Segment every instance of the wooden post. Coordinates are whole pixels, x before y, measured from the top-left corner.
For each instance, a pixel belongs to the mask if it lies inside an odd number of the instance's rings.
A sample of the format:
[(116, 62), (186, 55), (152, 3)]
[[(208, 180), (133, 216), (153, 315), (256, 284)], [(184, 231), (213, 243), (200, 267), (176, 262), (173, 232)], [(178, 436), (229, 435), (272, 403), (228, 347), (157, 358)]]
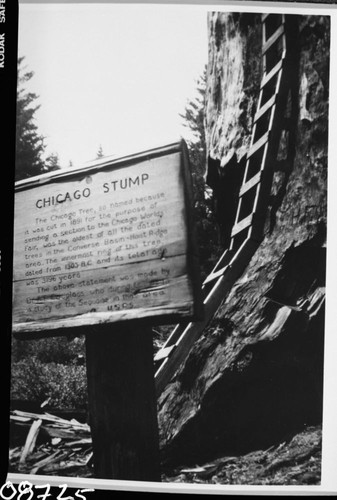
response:
[(100, 478), (127, 480), (160, 481), (159, 443), (154, 378), (152, 332), (150, 327), (100, 325), (86, 335), (87, 376), (88, 380), (89, 409), (93, 446), (95, 475)]

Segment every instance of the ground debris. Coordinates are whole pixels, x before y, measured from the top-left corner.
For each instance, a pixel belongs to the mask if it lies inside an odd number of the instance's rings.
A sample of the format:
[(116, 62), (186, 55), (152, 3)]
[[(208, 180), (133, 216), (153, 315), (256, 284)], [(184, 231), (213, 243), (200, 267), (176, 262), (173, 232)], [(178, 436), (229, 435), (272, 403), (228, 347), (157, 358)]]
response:
[(92, 465), (92, 443), (89, 425), (81, 423), (74, 419), (68, 420), (47, 413), (39, 414), (15, 410), (10, 413), (11, 431), (12, 436), (25, 431), (23, 445), (9, 448), (9, 472), (16, 472), (30, 474), (64, 475), (68, 476), (89, 477), (93, 476)]
[[(319, 485), (321, 476), (321, 426), (307, 428), (286, 441), (274, 445), (264, 450), (256, 450), (242, 456), (223, 456), (205, 464), (196, 464), (192, 466), (183, 466), (172, 471), (166, 471), (162, 475), (162, 482), (246, 485)], [(89, 425), (80, 423), (74, 420), (70, 421), (48, 414), (38, 414), (16, 411), (11, 413), (12, 434), (18, 428), (24, 426), (26, 433), (21, 446), (11, 446), (9, 452), (9, 472), (33, 474), (80, 477), (94, 477), (92, 443)], [(39, 430), (39, 435), (34, 435), (35, 445), (33, 445), (31, 428)], [(24, 460), (21, 458), (26, 449)]]
[(202, 483), (213, 484), (260, 485), (319, 485), (321, 478), (321, 427), (308, 427), (288, 441), (273, 446), (265, 450), (257, 450), (241, 456), (233, 457), (223, 457), (206, 464), (180, 468), (164, 474), (161, 480), (168, 482)]

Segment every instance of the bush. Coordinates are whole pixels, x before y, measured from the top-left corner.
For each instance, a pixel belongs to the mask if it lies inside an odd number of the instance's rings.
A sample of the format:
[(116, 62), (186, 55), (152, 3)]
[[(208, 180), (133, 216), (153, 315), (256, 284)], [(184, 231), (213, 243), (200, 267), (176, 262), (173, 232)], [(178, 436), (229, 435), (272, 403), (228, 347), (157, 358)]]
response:
[(12, 345), (12, 362), (18, 362), (33, 357), (44, 363), (73, 364), (83, 364), (85, 359), (85, 352), (84, 337), (69, 338), (65, 337), (52, 337), (35, 340), (20, 340), (13, 338)]
[(83, 409), (87, 408), (87, 387), (86, 370), (85, 366), (70, 365), (66, 365), (58, 363), (43, 363), (35, 357), (32, 357), (12, 363), (11, 380), (11, 399), (17, 399), (37, 402), (41, 405), (48, 397), (50, 400), (48, 406), (60, 409), (65, 408), (70, 408)]

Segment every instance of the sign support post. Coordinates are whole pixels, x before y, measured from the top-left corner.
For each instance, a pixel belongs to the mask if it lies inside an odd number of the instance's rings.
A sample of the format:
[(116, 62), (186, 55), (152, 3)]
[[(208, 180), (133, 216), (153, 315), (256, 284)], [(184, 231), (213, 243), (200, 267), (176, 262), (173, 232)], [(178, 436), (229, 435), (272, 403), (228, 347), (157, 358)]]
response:
[(138, 327), (127, 324), (117, 328), (105, 325), (100, 328), (95, 335), (91, 333), (86, 335), (86, 349), (90, 422), (93, 444), (95, 476), (108, 479), (152, 481), (160, 481), (160, 467), (158, 433), (156, 402), (154, 378), (152, 334), (151, 327)]

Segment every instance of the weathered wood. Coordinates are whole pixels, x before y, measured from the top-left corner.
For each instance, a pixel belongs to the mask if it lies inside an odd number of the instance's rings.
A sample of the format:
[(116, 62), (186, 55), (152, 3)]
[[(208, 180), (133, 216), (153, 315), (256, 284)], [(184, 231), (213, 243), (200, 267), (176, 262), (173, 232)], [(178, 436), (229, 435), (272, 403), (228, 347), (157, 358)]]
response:
[(29, 332), (44, 331), (138, 318), (176, 315), (190, 318), (198, 316), (200, 309), (198, 274), (193, 231), (191, 185), (186, 146), (182, 143), (169, 149), (158, 150), (120, 160), (75, 172), (57, 174), (17, 183), (15, 206), (14, 240), (14, 277), (13, 332)]
[(232, 232), (231, 235), (233, 237), (245, 229), (252, 224), (253, 218), (253, 212), (233, 226)]
[(177, 334), (166, 342), (167, 347), (171, 343), (175, 347), (170, 354), (157, 369), (155, 376), (157, 396), (159, 396), (174, 374), (180, 364), (185, 360), (188, 353), (192, 346), (202, 335), (218, 308), (220, 304), (235, 282), (242, 274), (249, 260), (257, 249), (259, 243), (251, 239), (246, 239), (232, 258), (224, 274), (220, 275), (211, 290), (204, 298), (205, 317), (203, 321), (195, 322), (191, 322), (180, 329), (178, 324), (176, 330)]
[(45, 458), (36, 463), (32, 469), (31, 468), (30, 474), (35, 474), (39, 471), (38, 470), (42, 468), (48, 464), (52, 463), (57, 459), (64, 456), (65, 455), (61, 450), (57, 450), (57, 451)]
[(42, 419), (39, 419), (34, 421), (29, 430), (25, 444), (20, 458), (20, 464), (21, 464), (25, 463), (26, 459), (29, 455), (34, 449), (39, 431), (42, 423)]
[(154, 361), (156, 362), (161, 360), (169, 356), (175, 346), (173, 345), (170, 346), (165, 348), (160, 349), (156, 355), (155, 354)]
[(204, 280), (204, 284), (207, 284), (217, 279), (223, 275), (226, 271), (228, 267), (228, 264), (221, 268), (217, 270), (218, 271), (213, 272)]
[[(269, 122), (269, 130), (255, 142), (254, 138), (256, 123), (253, 129), (251, 145), (247, 155), (246, 171), (241, 188), (236, 218), (237, 222), (241, 212), (243, 197), (249, 190), (256, 186), (256, 194), (250, 214), (233, 226), (231, 238), (230, 249), (232, 256), (229, 261), (223, 262), (227, 249), (211, 273), (205, 281), (203, 289), (206, 290), (205, 286), (213, 282), (213, 286), (204, 301), (205, 309), (205, 320), (201, 323), (186, 323), (176, 326), (163, 348), (163, 357), (159, 352), (157, 358), (163, 360), (156, 373), (156, 380), (157, 394), (160, 394), (186, 356), (193, 343), (201, 336), (210, 319), (231, 287), (244, 270), (262, 240), (264, 236), (264, 226), (266, 218), (266, 211), (268, 204), (275, 160), (279, 143), (280, 125), (279, 115), (283, 118), (286, 107), (285, 94), (290, 82), (284, 78), (287, 71), (282, 71), (283, 66), (289, 70), (289, 55), (283, 50), (282, 54), (277, 54), (278, 60), (268, 73), (264, 73), (260, 89), (257, 118), (261, 117), (269, 105), (273, 104)], [(274, 94), (264, 107), (261, 107), (262, 97), (266, 86), (276, 74), (277, 78)], [(268, 46), (264, 43), (264, 71), (266, 71), (266, 52), (279, 36), (285, 34), (282, 26), (269, 37)], [(252, 158), (262, 146), (264, 148), (262, 158), (258, 165), (254, 165), (255, 175), (248, 180)], [(239, 234), (244, 228), (248, 229), (245, 239), (238, 249), (234, 251)], [(262, 28), (263, 32), (263, 42), (266, 38), (266, 30), (265, 21), (268, 16), (263, 16)], [(286, 44), (283, 38), (282, 43), (284, 50)], [(171, 355), (169, 350), (170, 346), (174, 348)], [(285, 19), (283, 15), (281, 21), (284, 25)]]
[(263, 115), (274, 105), (276, 98), (276, 92), (256, 113), (254, 119), (254, 121), (255, 123), (260, 120)]
[(252, 144), (247, 154), (247, 159), (248, 159), (263, 146), (267, 143), (269, 136), (269, 131), (268, 131), (261, 137), (260, 137), (258, 141)]
[(270, 48), (284, 33), (284, 24), (281, 24), (279, 28), (269, 37), (265, 44), (263, 44), (262, 51), (263, 56)]
[[(170, 353), (170, 351), (174, 349), (176, 346), (175, 342), (179, 339), (181, 335), (185, 330), (190, 323), (187, 321), (183, 321), (175, 326), (172, 332), (164, 344), (161, 348), (156, 355), (154, 359), (155, 363), (159, 361), (162, 361), (169, 357)], [(164, 352), (164, 356), (160, 356), (162, 351)]]
[[(272, 161), (275, 155), (275, 145), (279, 137), (270, 131), (273, 123), (275, 128), (274, 118), (276, 105), (280, 110), (285, 104), (283, 100), (284, 96), (280, 90), (285, 53), (283, 53), (278, 63), (263, 78), (260, 89), (258, 108), (255, 117), (251, 145), (247, 155), (246, 171), (240, 191), (239, 202), (237, 210), (236, 221), (238, 221), (241, 211), (244, 195), (253, 188), (256, 187), (255, 199), (250, 213), (232, 227), (230, 248), (232, 252), (238, 234), (248, 228), (248, 233), (245, 240), (229, 261), (225, 264), (221, 263), (226, 252), (206, 279), (204, 285), (215, 282), (211, 291), (204, 301), (206, 317), (203, 323), (190, 323), (183, 329), (175, 328), (175, 338), (169, 338), (164, 347), (164, 361), (156, 372), (157, 394), (161, 392), (178, 366), (183, 360), (193, 342), (198, 339), (207, 325), (208, 319), (215, 311), (216, 304), (219, 304), (219, 290), (225, 294), (243, 271), (264, 235), (265, 212), (267, 207), (272, 179)], [(264, 153), (260, 164), (259, 171), (246, 182), (250, 159), (261, 147), (264, 147)], [(257, 140), (255, 138), (257, 123), (264, 114), (271, 108), (271, 112), (269, 120), (268, 131)], [(262, 97), (266, 84), (277, 74), (277, 82), (273, 94), (261, 107)], [(285, 32), (282, 24), (271, 36), (263, 47), (267, 47), (263, 54)], [(176, 347), (173, 351), (165, 355), (170, 346)], [(265, 23), (263, 23), (263, 36), (265, 40)], [(268, 141), (272, 142), (273, 147), (269, 147)], [(158, 359), (162, 356), (159, 351)], [(177, 333), (181, 335), (177, 339)]]
[(261, 90), (265, 89), (264, 88), (275, 75), (282, 69), (283, 65), (283, 60), (285, 59), (281, 59), (268, 73), (264, 75), (261, 85)]
[(251, 178), (250, 179), (250, 180), (243, 184), (240, 190), (239, 196), (241, 197), (247, 192), (254, 187), (261, 181), (262, 172), (261, 170)]
[(270, 13), (265, 13), (267, 14), (262, 14), (261, 16), (262, 22), (265, 22), (268, 16), (273, 15)]
[(95, 475), (101, 478), (156, 481), (160, 481), (157, 415), (154, 382), (152, 335), (151, 329), (141, 331), (131, 330), (129, 325), (125, 323), (116, 331), (116, 325), (112, 334), (108, 325), (97, 327), (97, 332), (86, 335), (87, 366), (90, 422), (93, 444)]

